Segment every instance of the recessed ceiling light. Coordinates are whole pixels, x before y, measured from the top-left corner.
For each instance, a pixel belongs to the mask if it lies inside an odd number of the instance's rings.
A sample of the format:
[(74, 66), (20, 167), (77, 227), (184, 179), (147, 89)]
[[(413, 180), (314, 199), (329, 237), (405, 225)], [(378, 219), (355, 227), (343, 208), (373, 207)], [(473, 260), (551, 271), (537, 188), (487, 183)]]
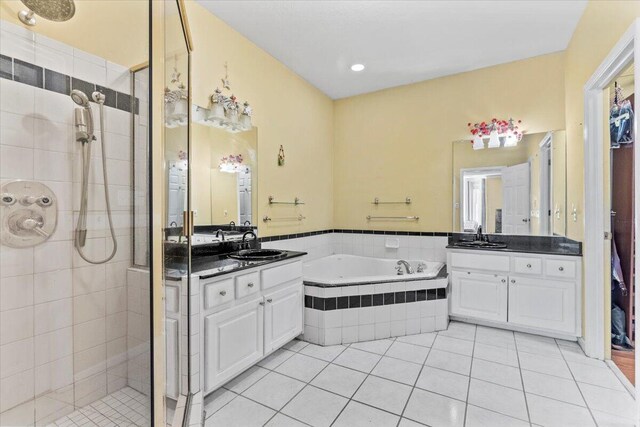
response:
[(365, 68), (366, 67), (362, 64), (354, 64), (351, 66), (351, 70), (357, 72), (363, 71)]

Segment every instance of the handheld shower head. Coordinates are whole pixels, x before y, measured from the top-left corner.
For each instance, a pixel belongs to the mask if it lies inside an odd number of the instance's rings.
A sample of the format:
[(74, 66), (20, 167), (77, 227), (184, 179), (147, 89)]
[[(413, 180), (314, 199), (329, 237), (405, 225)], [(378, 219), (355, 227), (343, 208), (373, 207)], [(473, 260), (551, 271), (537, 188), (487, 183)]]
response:
[(78, 105), (85, 108), (89, 108), (89, 100), (86, 94), (79, 90), (75, 89), (71, 91), (70, 95), (73, 101)]
[(22, 3), (30, 10), (24, 10), (19, 13), (19, 18), (24, 24), (32, 26), (36, 24), (34, 13), (48, 20), (59, 22), (67, 21), (73, 17), (75, 13), (75, 5), (73, 0), (22, 0)]

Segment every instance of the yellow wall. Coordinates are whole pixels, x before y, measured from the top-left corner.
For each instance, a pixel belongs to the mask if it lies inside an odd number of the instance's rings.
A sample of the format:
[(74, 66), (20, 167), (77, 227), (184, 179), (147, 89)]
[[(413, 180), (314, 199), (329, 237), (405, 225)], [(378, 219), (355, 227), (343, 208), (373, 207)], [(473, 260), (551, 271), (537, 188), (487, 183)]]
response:
[[(148, 1), (138, 0), (101, 1), (91, 0), (75, 0), (76, 12), (71, 20), (64, 22), (53, 22), (36, 16), (37, 25), (29, 28), (33, 31), (101, 57), (118, 64), (129, 67), (148, 61), (149, 51), (148, 35), (150, 30), (148, 26), (149, 6)], [(19, 25), (24, 26), (17, 16), (18, 12), (26, 9), (23, 3), (17, 0), (1, 0), (0, 5), (0, 19)]]
[[(287, 217), (303, 214), (308, 219), (301, 221), (264, 223), (259, 219), (260, 234), (264, 236), (317, 230), (333, 228), (333, 101), (195, 2), (191, 1), (186, 3), (194, 44), (194, 53), (192, 58), (193, 102), (204, 107), (209, 105), (209, 96), (220, 83), (220, 78), (224, 76), (224, 63), (228, 62), (232, 90), (240, 101), (248, 100), (254, 108), (253, 124), (258, 128), (258, 216)], [(296, 195), (307, 204), (296, 207), (290, 206), (268, 206), (268, 195), (284, 200), (292, 200)], [(287, 161), (282, 168), (277, 165), (278, 147), (283, 144)]]
[[(532, 133), (564, 128), (564, 53), (557, 53), (344, 99), (335, 102), (334, 211), (336, 228), (415, 230), (428, 231), (450, 231), (452, 227), (452, 141), (470, 138), (466, 123), (488, 120), (494, 117), (522, 119), (525, 131)], [(370, 215), (420, 215), (420, 221), (416, 223), (381, 222), (367, 223), (365, 216)], [(374, 207), (371, 202), (375, 196), (384, 199), (402, 199), (406, 196), (412, 197), (414, 203), (409, 207), (403, 205)]]

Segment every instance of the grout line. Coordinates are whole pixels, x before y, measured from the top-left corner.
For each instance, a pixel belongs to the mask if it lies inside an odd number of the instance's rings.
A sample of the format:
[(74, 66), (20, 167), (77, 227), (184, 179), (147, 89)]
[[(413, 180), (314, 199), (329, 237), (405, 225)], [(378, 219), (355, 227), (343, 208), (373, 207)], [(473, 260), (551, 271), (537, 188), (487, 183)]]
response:
[(471, 382), (473, 367), (475, 350), (477, 335), (477, 324), (474, 331), (474, 337), (473, 346), (469, 371), (469, 377), (467, 387), (467, 392), (465, 402), (465, 407), (463, 421), (463, 427), (466, 426), (469, 402), (469, 398)]
[[(598, 425), (597, 421), (594, 416), (592, 411), (587, 402), (582, 391), (577, 382), (568, 362), (565, 358), (564, 355), (559, 347), (560, 347), (556, 340), (554, 340), (556, 345), (557, 346), (564, 361), (579, 392), (591, 417), (594, 422), (594, 425)], [(526, 397), (526, 392), (525, 395)]]
[(522, 373), (522, 365), (520, 361), (520, 357), (518, 349), (518, 343), (514, 333), (513, 333), (516, 355), (518, 362), (519, 368), (518, 368), (521, 381), (522, 388), (522, 392), (524, 397), (528, 420), (530, 425), (532, 425), (531, 415), (530, 413), (526, 390), (525, 388), (524, 381)]
[[(366, 375), (364, 379), (356, 389), (347, 402), (331, 423), (330, 427), (335, 423), (344, 411), (349, 404), (350, 404), (354, 397), (362, 386), (367, 380), (373, 371), (378, 365), (382, 359), (397, 340), (397, 336), (392, 339), (390, 338), (382, 338), (384, 339), (388, 339), (392, 342), (382, 355), (377, 354), (380, 358), (372, 368)], [(360, 349), (354, 348), (355, 351)], [(377, 339), (372, 341), (378, 341)], [(381, 410), (381, 408), (375, 408)], [(383, 412), (389, 412), (388, 410)], [(341, 366), (340, 364), (336, 366)], [(355, 401), (361, 403), (363, 402)], [(370, 404), (366, 406), (371, 406)], [(351, 344), (348, 346), (351, 347)]]

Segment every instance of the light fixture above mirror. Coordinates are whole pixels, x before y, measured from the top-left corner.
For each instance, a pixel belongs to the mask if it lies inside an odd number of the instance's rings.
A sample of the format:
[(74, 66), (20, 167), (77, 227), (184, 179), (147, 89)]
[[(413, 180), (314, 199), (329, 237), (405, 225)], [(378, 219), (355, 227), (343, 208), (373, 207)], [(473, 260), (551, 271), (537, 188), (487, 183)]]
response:
[[(252, 112), (252, 108), (246, 100), (241, 106), (234, 94), (230, 93), (231, 89), (230, 82), (228, 75), (228, 66), (225, 62), (225, 76), (222, 80), (222, 89), (216, 88), (214, 92), (210, 97), (211, 104), (211, 108), (204, 112), (204, 121), (200, 123), (210, 126), (223, 129), (229, 132), (234, 133), (250, 130), (252, 126), (251, 118)], [(226, 90), (231, 94), (226, 95), (222, 92)]]
[(487, 148), (511, 147), (515, 147), (523, 136), (523, 132), (518, 125), (522, 123), (521, 120), (517, 120), (518, 126), (514, 123), (514, 119), (500, 120), (493, 118), (491, 121), (472, 124), (468, 122), (468, 126), (473, 137), (472, 141), (474, 150), (480, 150), (485, 148), (484, 140), (488, 139)]

